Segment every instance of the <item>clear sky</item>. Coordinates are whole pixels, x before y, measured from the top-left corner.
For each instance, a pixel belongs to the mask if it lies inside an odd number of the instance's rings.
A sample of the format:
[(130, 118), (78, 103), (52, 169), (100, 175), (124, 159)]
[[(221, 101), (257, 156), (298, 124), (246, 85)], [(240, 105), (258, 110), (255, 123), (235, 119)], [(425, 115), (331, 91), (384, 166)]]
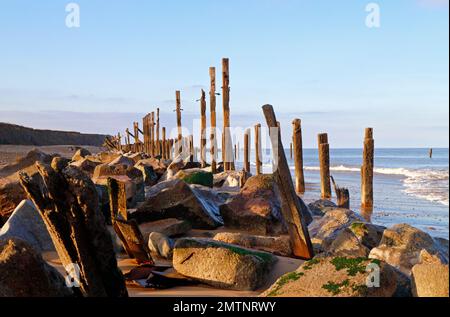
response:
[[(268, 103), (273, 105), (282, 124), (284, 140), (289, 140), (292, 118), (302, 118), (305, 147), (315, 147), (317, 132), (328, 132), (331, 147), (361, 147), (364, 127), (373, 126), (377, 147), (449, 147), (449, 83), (448, 0), (390, 0), (380, 1), (344, 0), (227, 0), (172, 0), (126, 1), (84, 0), (74, 1), (80, 5), (80, 28), (67, 28), (65, 5), (71, 1), (51, 0), (42, 1), (0, 0), (0, 121), (22, 124), (31, 127), (106, 133), (122, 131), (134, 121), (159, 106), (162, 112), (162, 124), (170, 128), (175, 125), (174, 104), (175, 90), (181, 90), (186, 126), (192, 126), (192, 118), (198, 117), (200, 89), (209, 90), (208, 66), (217, 66), (219, 89), (221, 57), (230, 57), (231, 104), (232, 124), (247, 127), (263, 121), (261, 106)], [(380, 28), (366, 27), (366, 5), (372, 1), (380, 6)], [(218, 109), (222, 106), (219, 96)]]

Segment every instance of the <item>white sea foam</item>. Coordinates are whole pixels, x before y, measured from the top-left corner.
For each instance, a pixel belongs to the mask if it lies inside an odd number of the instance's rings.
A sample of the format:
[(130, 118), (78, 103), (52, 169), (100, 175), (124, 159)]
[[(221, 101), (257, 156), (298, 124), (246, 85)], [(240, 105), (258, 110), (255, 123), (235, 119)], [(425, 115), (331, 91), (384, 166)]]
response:
[[(434, 202), (438, 202), (449, 207), (449, 194), (448, 190), (449, 186), (449, 170), (421, 169), (391, 168), (374, 168), (374, 174), (393, 175), (404, 177), (403, 184), (405, 188), (404, 192), (419, 198)], [(361, 168), (340, 165), (330, 167), (330, 171), (341, 172), (352, 172), (359, 173)], [(317, 171), (321, 169), (317, 166), (305, 166), (304, 170)]]

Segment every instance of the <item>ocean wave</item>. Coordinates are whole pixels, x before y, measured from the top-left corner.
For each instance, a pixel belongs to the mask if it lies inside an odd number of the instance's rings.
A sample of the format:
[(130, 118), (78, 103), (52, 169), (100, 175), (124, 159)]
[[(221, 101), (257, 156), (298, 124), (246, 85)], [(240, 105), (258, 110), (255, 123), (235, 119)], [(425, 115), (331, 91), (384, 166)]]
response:
[[(378, 168), (374, 168), (374, 174), (404, 176), (403, 183), (405, 188), (404, 191), (406, 194), (430, 201), (440, 203), (446, 206), (449, 206), (449, 173), (448, 169), (417, 169), (395, 168)], [(331, 166), (329, 170), (336, 172), (351, 172), (360, 173), (360, 168), (341, 165), (337, 166)], [(317, 166), (305, 166), (304, 169), (311, 171), (318, 171), (321, 169)]]

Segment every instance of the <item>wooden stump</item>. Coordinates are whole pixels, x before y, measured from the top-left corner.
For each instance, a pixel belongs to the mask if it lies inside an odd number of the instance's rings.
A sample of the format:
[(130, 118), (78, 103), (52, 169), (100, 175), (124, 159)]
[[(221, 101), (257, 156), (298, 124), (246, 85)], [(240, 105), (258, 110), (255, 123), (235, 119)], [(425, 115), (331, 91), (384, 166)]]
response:
[(256, 175), (260, 175), (262, 173), (261, 169), (262, 165), (261, 158), (262, 153), (261, 152), (261, 124), (258, 124), (254, 126), (255, 132), (255, 157), (256, 171)]
[(210, 77), (210, 102), (211, 124), (210, 146), (211, 160), (211, 169), (212, 173), (217, 173), (217, 147), (216, 124), (216, 72), (215, 67), (210, 67), (209, 71)]
[(244, 136), (244, 168), (245, 172), (250, 173), (250, 132), (251, 134), (250, 129), (246, 129)]
[(296, 192), (300, 194), (305, 193), (305, 186), (303, 166), (303, 158), (302, 139), (301, 120), (296, 118), (293, 122), (293, 146), (295, 166), (295, 176)]
[(319, 160), (320, 167), (321, 189), (321, 195), (322, 199), (331, 199), (331, 192), (330, 171), (329, 148), (328, 140), (328, 136), (326, 133), (318, 134)]
[(363, 209), (367, 212), (371, 212), (373, 209), (373, 180), (374, 158), (374, 148), (373, 129), (368, 127), (365, 131), (364, 147), (363, 152), (363, 163), (361, 169), (361, 209)]

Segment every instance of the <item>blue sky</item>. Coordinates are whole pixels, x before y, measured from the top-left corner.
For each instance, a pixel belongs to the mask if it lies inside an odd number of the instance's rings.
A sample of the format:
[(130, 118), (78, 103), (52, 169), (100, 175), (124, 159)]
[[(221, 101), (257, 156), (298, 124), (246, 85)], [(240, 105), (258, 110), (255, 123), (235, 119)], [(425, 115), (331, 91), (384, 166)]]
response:
[(373, 126), (378, 147), (448, 146), (449, 97), (448, 57), (448, 0), (397, 0), (375, 1), (381, 8), (381, 28), (367, 28), (365, 6), (372, 1), (290, 0), (215, 0), (129, 1), (80, 0), (80, 28), (67, 29), (65, 6), (69, 1), (0, 0), (0, 120), (34, 127), (90, 132), (117, 133), (159, 106), (166, 126), (170, 128), (175, 125), (174, 104), (175, 90), (181, 89), (186, 126), (191, 127), (192, 121), (199, 113), (198, 98), (203, 87), (206, 91), (209, 85), (208, 68), (216, 65), (219, 79), (221, 57), (230, 58), (232, 124), (246, 127), (263, 121), (261, 105), (268, 103), (273, 105), (282, 124), (284, 140), (289, 140), (292, 118), (299, 117), (303, 122), (305, 147), (316, 147), (316, 133), (329, 132), (331, 147), (361, 147), (364, 127)]

